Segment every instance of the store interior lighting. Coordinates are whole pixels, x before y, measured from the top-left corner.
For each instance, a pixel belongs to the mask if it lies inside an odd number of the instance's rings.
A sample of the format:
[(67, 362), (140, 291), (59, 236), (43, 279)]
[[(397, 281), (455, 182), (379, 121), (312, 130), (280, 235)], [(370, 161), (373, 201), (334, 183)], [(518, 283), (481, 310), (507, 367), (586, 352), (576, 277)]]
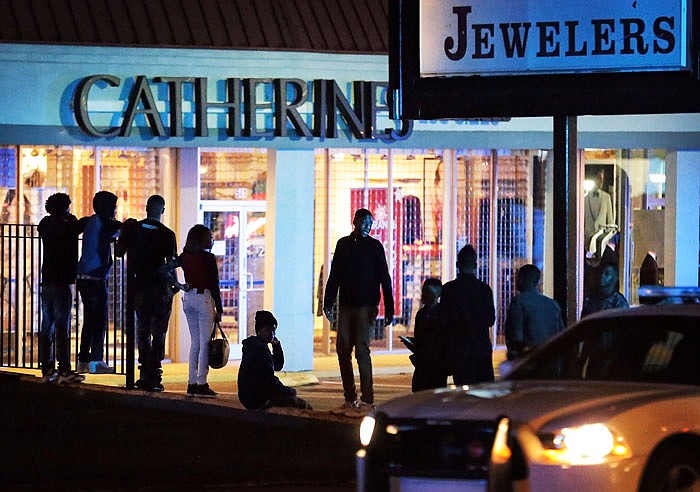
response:
[(649, 175), (649, 180), (651, 183), (658, 184), (665, 184), (666, 182), (666, 174), (653, 173)]

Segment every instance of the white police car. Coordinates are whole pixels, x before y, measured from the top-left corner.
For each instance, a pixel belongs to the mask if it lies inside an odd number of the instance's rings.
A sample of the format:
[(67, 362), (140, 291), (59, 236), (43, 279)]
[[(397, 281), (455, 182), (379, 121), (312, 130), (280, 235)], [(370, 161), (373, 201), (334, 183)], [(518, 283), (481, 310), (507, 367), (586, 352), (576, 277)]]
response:
[(700, 491), (700, 304), (646, 306), (598, 313), (586, 318), (519, 362), (503, 380), (469, 387), (449, 388), (418, 393), (388, 401), (362, 420), (360, 431), (363, 448), (357, 452), (358, 490), (369, 491), (613, 491)]

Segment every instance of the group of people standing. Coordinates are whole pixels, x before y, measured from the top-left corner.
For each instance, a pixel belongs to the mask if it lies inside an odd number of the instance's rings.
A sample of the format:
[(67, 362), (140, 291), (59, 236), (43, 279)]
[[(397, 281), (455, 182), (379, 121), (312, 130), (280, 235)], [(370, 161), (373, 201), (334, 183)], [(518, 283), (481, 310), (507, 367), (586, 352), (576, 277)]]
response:
[[(370, 210), (362, 208), (356, 211), (353, 220), (353, 232), (337, 242), (324, 295), (323, 312), (330, 321), (334, 321), (335, 313), (333, 307), (338, 297), (336, 347), (345, 401), (336, 413), (362, 413), (374, 407), (374, 398), (370, 344), (380, 300), (383, 296), (385, 326), (393, 322), (394, 306), (390, 277), (383, 247), (380, 242), (369, 235), (374, 220)], [(450, 373), (456, 383), (461, 385), (493, 380), (492, 351), (489, 330), (495, 320), (493, 294), (490, 287), (476, 277), (477, 255), (472, 245), (466, 245), (457, 255), (458, 278), (443, 285), (438, 279), (429, 279), (423, 287), (423, 306), (416, 316), (415, 335), (418, 351), (415, 355), (416, 371), (414, 389), (445, 386)], [(360, 379), (360, 400), (356, 388), (351, 357), (354, 348)]]
[[(70, 213), (70, 197), (62, 192), (51, 195), (45, 205), (48, 214), (37, 227), (44, 246), (41, 289), (42, 313), (40, 360), (44, 382), (74, 383), (84, 380), (84, 373), (106, 373), (115, 371), (103, 359), (108, 307), (107, 279), (112, 266), (111, 244), (116, 240), (115, 255), (127, 257), (128, 290), (133, 294), (140, 375), (135, 386), (146, 391), (162, 391), (162, 363), (174, 293), (183, 288), (183, 306), (191, 337), (187, 394), (191, 396), (217, 397), (208, 384), (208, 345), (215, 323), (220, 322), (223, 311), (216, 258), (212, 253), (213, 233), (200, 223), (189, 229), (183, 253), (178, 256), (175, 233), (161, 222), (166, 202), (160, 194), (148, 197), (145, 220), (127, 219), (123, 224), (116, 219), (117, 195), (102, 190), (93, 196), (94, 215), (78, 219)], [(429, 277), (422, 286), (421, 309), (416, 313), (413, 362), (416, 367), (412, 387), (414, 391), (445, 386), (450, 375), (455, 385), (467, 385), (494, 380), (490, 329), (496, 320), (492, 288), (477, 278), (477, 252), (468, 244), (457, 253), (457, 277), (443, 285), (439, 279)], [(383, 297), (385, 326), (393, 323), (394, 307), (391, 280), (382, 243), (369, 235), (373, 224), (372, 212), (363, 208), (355, 211), (352, 233), (337, 241), (323, 298), (323, 313), (334, 322), (334, 305), (338, 299), (336, 347), (345, 400), (338, 413), (363, 413), (375, 406), (370, 345), (380, 301)], [(243, 342), (243, 357), (239, 371), (239, 398), (246, 408), (262, 409), (274, 406), (311, 407), (296, 395), (296, 391), (283, 385), (273, 372), (281, 370), (284, 360), (281, 342), (276, 337), (278, 322), (270, 311), (257, 311), (255, 318), (255, 333)], [(516, 281), (518, 292), (509, 306), (505, 329), (509, 358), (540, 344), (565, 329), (558, 303), (537, 291), (541, 273), (535, 265), (525, 265), (519, 269)], [(616, 268), (606, 265), (601, 276), (599, 297), (586, 299), (582, 316), (597, 310), (628, 305), (617, 289)], [(83, 303), (84, 316), (76, 371), (71, 370), (69, 345), (71, 285), (76, 283)], [(360, 400), (356, 388), (351, 357), (354, 349), (360, 376)], [(174, 270), (182, 267), (186, 284), (179, 284)], [(82, 254), (78, 260), (78, 237), (83, 234)]]
[[(493, 293), (490, 287), (476, 276), (478, 257), (473, 245), (466, 245), (457, 254), (457, 278), (444, 284), (437, 278), (427, 278), (422, 287), (420, 308), (416, 315), (413, 339), (409, 341), (414, 352), (411, 357), (415, 370), (412, 382), (413, 391), (446, 386), (450, 374), (455, 385), (467, 385), (494, 380), (492, 353), (491, 328), (496, 320)], [(385, 326), (392, 323), (394, 311), (391, 283), (384, 250), (380, 242), (369, 235), (374, 220), (371, 212), (365, 208), (355, 211), (352, 233), (337, 242), (323, 298), (323, 312), (330, 322), (336, 321), (334, 307), (337, 299), (337, 332), (336, 347), (345, 401), (336, 413), (363, 413), (374, 406), (374, 399), (370, 345), (380, 300), (383, 296)], [(544, 343), (566, 327), (557, 301), (540, 293), (538, 287), (542, 273), (535, 265), (527, 264), (518, 269), (516, 281), (517, 294), (510, 303), (506, 317), (505, 332), (508, 358), (512, 360), (524, 352)], [(616, 265), (610, 262), (603, 265), (597, 292), (585, 299), (582, 316), (604, 309), (629, 306), (619, 290)], [(360, 400), (356, 388), (351, 357), (353, 348), (360, 376)]]
[[(43, 380), (47, 382), (71, 383), (84, 381), (84, 373), (101, 374), (115, 372), (104, 359), (104, 346), (108, 323), (108, 289), (107, 280), (112, 267), (112, 242), (119, 236), (114, 252), (120, 256), (128, 252), (131, 264), (129, 281), (135, 292), (134, 296), (139, 325), (137, 332), (141, 370), (140, 385), (151, 391), (162, 390), (159, 372), (171, 306), (168, 302), (172, 297), (165, 276), (159, 276), (158, 269), (169, 257), (176, 255), (175, 234), (159, 222), (166, 202), (160, 195), (152, 195), (147, 201), (147, 218), (140, 222), (130, 219), (123, 224), (116, 219), (117, 196), (107, 191), (98, 191), (93, 198), (93, 215), (78, 219), (70, 213), (71, 198), (65, 193), (55, 193), (48, 198), (44, 206), (49, 215), (40, 220), (38, 228), (44, 251), (41, 288), (42, 320), (40, 335), (40, 362)], [(75, 283), (83, 304), (83, 321), (76, 372), (71, 369), (69, 342), (72, 296), (71, 287)], [(78, 260), (78, 240), (82, 233), (82, 252)], [(151, 283), (155, 278), (161, 288), (157, 293)]]
[[(48, 198), (45, 205), (48, 215), (39, 222), (38, 229), (44, 252), (41, 287), (42, 321), (40, 336), (40, 362), (43, 380), (47, 382), (72, 383), (84, 381), (84, 373), (101, 374), (115, 372), (104, 359), (104, 346), (108, 323), (108, 278), (112, 265), (112, 243), (116, 241), (114, 254), (127, 257), (127, 287), (133, 295), (140, 376), (135, 385), (140, 389), (153, 392), (163, 391), (161, 366), (165, 353), (165, 342), (174, 296), (180, 286), (174, 271), (178, 265), (183, 267), (186, 281), (190, 285), (184, 299), (184, 308), (192, 336), (188, 392), (192, 396), (216, 396), (206, 382), (208, 368), (207, 345), (215, 320), (219, 320), (222, 312), (216, 260), (207, 250), (211, 245), (211, 233), (204, 225), (197, 225), (190, 230), (184, 252), (178, 257), (175, 233), (161, 222), (165, 207), (165, 199), (159, 195), (149, 196), (146, 206), (146, 216), (143, 220), (129, 219), (122, 223), (116, 219), (117, 196), (107, 191), (98, 191), (93, 198), (94, 215), (78, 219), (70, 213), (71, 198), (65, 193), (55, 193)], [(83, 304), (83, 321), (76, 371), (71, 369), (69, 343), (72, 284), (76, 284)], [(78, 260), (78, 240), (82, 233), (82, 252)]]
[[(85, 379), (84, 373), (101, 374), (115, 372), (104, 359), (104, 345), (108, 324), (108, 278), (112, 265), (112, 242), (116, 256), (127, 258), (127, 289), (133, 296), (140, 377), (134, 384), (137, 388), (150, 392), (162, 392), (162, 362), (165, 355), (165, 341), (175, 292), (183, 290), (183, 307), (191, 337), (187, 392), (188, 396), (209, 397), (219, 396), (207, 383), (209, 367), (208, 346), (215, 323), (220, 323), (223, 311), (216, 257), (210, 251), (213, 245), (213, 235), (209, 228), (201, 224), (194, 225), (188, 232), (183, 252), (178, 256), (175, 233), (161, 222), (166, 202), (161, 195), (149, 196), (146, 206), (146, 219), (127, 219), (123, 224), (116, 219), (117, 196), (107, 191), (99, 191), (93, 198), (94, 215), (78, 219), (70, 213), (71, 198), (65, 193), (55, 193), (46, 200), (45, 207), (48, 215), (41, 220), (38, 229), (44, 252), (41, 283), (42, 323), (40, 335), (40, 365), (44, 382), (79, 383)], [(259, 409), (275, 405), (311, 408), (309, 404), (296, 396), (296, 391), (283, 385), (273, 373), (282, 369), (284, 358), (281, 342), (276, 338), (277, 321), (269, 311), (257, 311), (255, 318), (255, 334), (243, 342), (243, 358), (239, 372), (239, 398), (246, 408)], [(70, 315), (73, 298), (71, 287), (75, 282), (83, 304), (83, 323), (76, 371), (72, 370), (70, 359)], [(182, 267), (186, 284), (179, 284), (175, 270)], [(82, 233), (82, 252), (78, 260), (78, 240)]]

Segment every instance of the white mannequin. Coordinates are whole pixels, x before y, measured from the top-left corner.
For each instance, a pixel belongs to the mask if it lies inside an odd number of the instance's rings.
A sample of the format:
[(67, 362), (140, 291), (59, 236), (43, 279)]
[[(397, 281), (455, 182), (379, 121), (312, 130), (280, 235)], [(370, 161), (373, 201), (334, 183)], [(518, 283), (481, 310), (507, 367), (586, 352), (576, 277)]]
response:
[(602, 186), (604, 179), (604, 171), (601, 171), (594, 177), (595, 187), (585, 195), (584, 206), (584, 220), (585, 242), (586, 248), (590, 243), (591, 237), (598, 231), (608, 225), (614, 225), (614, 219), (612, 201), (610, 194), (603, 190)]

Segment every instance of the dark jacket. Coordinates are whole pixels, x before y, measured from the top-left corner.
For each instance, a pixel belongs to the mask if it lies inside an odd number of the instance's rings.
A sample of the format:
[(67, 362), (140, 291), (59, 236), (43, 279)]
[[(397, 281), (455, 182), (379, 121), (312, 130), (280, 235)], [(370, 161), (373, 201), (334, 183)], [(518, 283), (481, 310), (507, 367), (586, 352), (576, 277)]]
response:
[(492, 345), (490, 337), (490, 327), (495, 323), (495, 312), (492, 289), (473, 274), (460, 273), (455, 280), (445, 283), (442, 290), (441, 301), (446, 328), (450, 332), (449, 357), (450, 369), (454, 376), (460, 375), (461, 381), (456, 384), (471, 384), (494, 379), (492, 360)]
[(446, 335), (441, 314), (442, 308), (440, 304), (430, 307), (423, 306), (416, 314), (413, 339), (415, 351), (409, 358), (415, 367), (412, 382), (412, 391), (416, 392), (422, 390), (442, 387), (446, 386), (449, 369), (447, 356), (450, 337)]
[(628, 300), (619, 292), (615, 292), (607, 297), (601, 298), (595, 295), (584, 299), (583, 306), (581, 313), (581, 318), (599, 311), (610, 309), (629, 308)]
[(284, 364), (284, 356), (281, 344), (272, 344), (273, 348), (271, 353), (267, 344), (255, 336), (250, 336), (242, 342), (242, 358), (238, 374), (238, 396), (241, 403), (248, 409), (259, 409), (276, 394), (280, 393), (289, 394), (295, 394), (295, 390), (285, 386), (273, 372), (281, 370)]
[(410, 358), (416, 368), (420, 367), (446, 369), (447, 341), (449, 338), (444, 332), (444, 328), (441, 315), (442, 307), (439, 303), (431, 307), (423, 306), (417, 311), (414, 324), (414, 336), (413, 340), (415, 348), (415, 352)]
[(360, 307), (376, 307), (380, 300), (380, 285), (384, 297), (385, 317), (393, 316), (394, 310), (391, 281), (388, 270), (384, 249), (379, 241), (371, 237), (362, 237), (354, 234), (339, 239), (336, 245), (324, 297), (324, 308), (329, 309), (333, 306), (338, 290), (340, 291), (340, 305), (344, 305)]
[(43, 249), (42, 274), (42, 282), (49, 284), (75, 284), (78, 261), (78, 237), (81, 231), (78, 219), (72, 213), (64, 215), (50, 215), (43, 218), (38, 225), (38, 231), (42, 241)]
[(133, 276), (134, 288), (136, 291), (168, 282), (169, 278), (166, 268), (166, 262), (171, 259), (177, 257), (176, 237), (173, 231), (158, 221), (147, 218), (138, 222), (133, 219), (128, 219), (125, 223), (116, 246), (116, 255), (121, 256), (128, 251), (127, 261), (129, 270)]
[(505, 326), (505, 333), (508, 352), (514, 354), (526, 348), (542, 344), (563, 330), (564, 326), (560, 308), (556, 301), (535, 291), (535, 290), (521, 292), (513, 298), (508, 308)]
[(82, 251), (77, 270), (78, 274), (86, 275), (100, 279), (106, 279), (109, 274), (112, 265), (111, 242), (121, 227), (121, 222), (111, 219), (103, 219), (96, 214), (89, 217), (84, 217), (80, 219), (80, 226), (83, 231)]

